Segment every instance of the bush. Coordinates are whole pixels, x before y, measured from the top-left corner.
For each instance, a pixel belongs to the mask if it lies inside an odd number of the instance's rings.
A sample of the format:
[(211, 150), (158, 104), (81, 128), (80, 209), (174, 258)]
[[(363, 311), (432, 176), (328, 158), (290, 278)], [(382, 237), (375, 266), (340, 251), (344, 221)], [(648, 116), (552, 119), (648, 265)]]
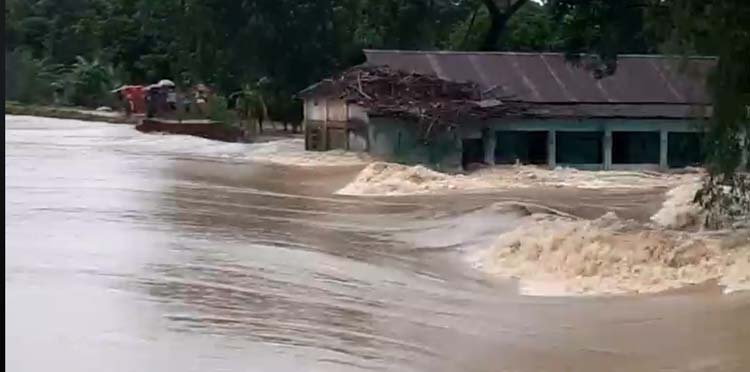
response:
[(54, 91), (53, 85), (54, 81), (53, 66), (48, 65), (44, 59), (35, 59), (29, 51), (17, 49), (10, 52), (6, 51), (5, 62), (5, 86), (6, 100), (16, 101), (28, 104), (33, 103), (42, 104), (52, 102)]
[(750, 175), (741, 173), (737, 173), (731, 176), (725, 177), (709, 176), (705, 181), (703, 186), (696, 195), (695, 200), (705, 211), (704, 227), (714, 229), (732, 227), (736, 225), (746, 225), (750, 224)]
[(229, 120), (229, 113), (227, 101), (223, 96), (218, 95), (214, 95), (209, 98), (207, 103), (208, 105), (208, 116), (211, 120), (221, 122), (226, 124)]
[[(112, 104), (114, 99), (110, 92), (114, 85), (114, 70), (96, 60), (89, 61), (82, 57), (78, 57), (76, 63), (70, 66), (48, 64), (45, 59), (36, 59), (28, 50), (17, 49), (6, 53), (5, 82), (6, 100), (16, 101), (27, 104), (33, 104), (66, 103), (80, 106), (93, 107)], [(55, 95), (60, 92), (60, 96)]]

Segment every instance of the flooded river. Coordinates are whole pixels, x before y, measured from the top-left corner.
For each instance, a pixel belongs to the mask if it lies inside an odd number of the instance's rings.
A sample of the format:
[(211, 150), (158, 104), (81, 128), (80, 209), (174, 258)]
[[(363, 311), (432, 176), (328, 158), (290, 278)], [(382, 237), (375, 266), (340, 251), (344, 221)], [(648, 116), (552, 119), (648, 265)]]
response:
[(488, 279), (466, 265), (465, 254), (483, 246), (514, 224), (515, 216), (487, 206), (506, 199), (533, 202), (578, 215), (596, 217), (609, 208), (629, 217), (644, 218), (659, 207), (660, 193), (641, 191), (622, 193), (523, 190), (512, 193), (376, 198), (339, 197), (332, 194), (354, 177), (359, 167), (286, 167), (255, 162), (252, 155), (262, 144), (226, 144), (188, 137), (139, 134), (131, 126), (5, 116), (5, 210), (6, 368), (11, 371), (520, 371), (750, 371), (750, 293), (722, 294), (711, 286), (656, 295), (569, 298), (520, 296), (515, 283)]

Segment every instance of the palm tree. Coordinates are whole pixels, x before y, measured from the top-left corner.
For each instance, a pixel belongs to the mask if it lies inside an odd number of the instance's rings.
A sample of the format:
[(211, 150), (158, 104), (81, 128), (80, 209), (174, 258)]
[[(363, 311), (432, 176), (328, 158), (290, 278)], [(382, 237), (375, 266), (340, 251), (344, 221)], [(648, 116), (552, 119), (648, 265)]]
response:
[(251, 128), (254, 129), (257, 122), (258, 133), (262, 133), (263, 121), (267, 119), (267, 108), (263, 96), (257, 88), (255, 88), (249, 84), (245, 84), (242, 89), (230, 95), (230, 99), (236, 99), (237, 101), (236, 107), (241, 121), (244, 121), (251, 125)]
[(96, 59), (88, 60), (83, 57), (78, 56), (70, 71), (67, 75), (67, 79), (72, 88), (72, 100), (74, 104), (86, 106), (93, 106), (104, 101), (109, 97), (108, 93), (114, 82), (114, 72), (112, 68), (101, 63)]

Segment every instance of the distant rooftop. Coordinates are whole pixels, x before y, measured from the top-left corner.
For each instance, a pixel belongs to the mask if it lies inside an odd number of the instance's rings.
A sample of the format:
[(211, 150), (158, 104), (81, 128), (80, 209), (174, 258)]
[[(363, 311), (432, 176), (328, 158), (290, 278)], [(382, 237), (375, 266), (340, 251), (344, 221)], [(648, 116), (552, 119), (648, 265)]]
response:
[(364, 51), (369, 65), (386, 65), (403, 71), (432, 74), (447, 80), (476, 82), (486, 89), (501, 89), (501, 94), (514, 97), (509, 99), (531, 103), (554, 104), (586, 103), (591, 104), (673, 104), (679, 105), (710, 104), (710, 98), (705, 87), (705, 79), (709, 71), (716, 63), (716, 58), (702, 56), (688, 57), (683, 67), (681, 57), (658, 55), (619, 55), (616, 74), (597, 80), (589, 70), (570, 64), (562, 53), (473, 52), (377, 50), (368, 49)]

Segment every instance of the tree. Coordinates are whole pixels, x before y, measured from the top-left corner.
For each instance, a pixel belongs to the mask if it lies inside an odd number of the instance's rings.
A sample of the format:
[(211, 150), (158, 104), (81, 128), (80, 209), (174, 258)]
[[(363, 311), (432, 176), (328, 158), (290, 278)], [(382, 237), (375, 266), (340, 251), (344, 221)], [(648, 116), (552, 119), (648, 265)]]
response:
[(23, 103), (46, 103), (52, 100), (55, 78), (55, 66), (50, 64), (44, 59), (38, 59), (33, 57), (32, 52), (24, 49), (17, 49), (10, 52), (6, 52), (5, 59), (5, 74), (6, 78), (5, 83), (6, 100), (16, 100)]
[[(600, 56), (602, 62), (599, 70), (606, 74), (616, 73), (616, 58), (618, 53), (646, 50), (650, 46), (649, 37), (661, 38), (659, 49), (686, 55), (698, 53), (718, 56), (717, 65), (706, 82), (713, 99), (713, 114), (707, 126), (706, 165), (709, 174), (703, 188), (696, 199), (709, 213), (708, 225), (719, 226), (733, 213), (750, 214), (750, 205), (739, 212), (726, 207), (734, 204), (726, 200), (748, 200), (750, 178), (744, 173), (736, 173), (742, 164), (743, 154), (750, 150), (750, 118), (747, 111), (750, 104), (750, 48), (750, 3), (744, 0), (633, 0), (611, 1), (585, 0), (553, 0), (552, 5), (555, 16), (563, 25), (564, 47), (573, 59), (582, 52), (592, 52)], [(724, 185), (730, 190), (725, 194)]]
[[(490, 20), (490, 25), (484, 36), (484, 40), (480, 49), (487, 51), (496, 50), (498, 40), (503, 32), (506, 28), (509, 21), (513, 15), (521, 9), (529, 0), (482, 0), (482, 3), (488, 12)], [(499, 1), (503, 1), (504, 5), (498, 5)]]
[(559, 50), (561, 41), (559, 35), (559, 28), (553, 20), (551, 13), (547, 7), (533, 2), (529, 2), (518, 10), (516, 14), (508, 21), (504, 35), (501, 39), (501, 49), (513, 51), (552, 51)]
[[(562, 48), (570, 59), (575, 61), (583, 54), (593, 53), (600, 56), (602, 76), (614, 73), (616, 69), (616, 61), (618, 53), (640, 53), (644, 54), (657, 52), (663, 35), (650, 35), (644, 20), (648, 13), (649, 3), (659, 3), (661, 0), (631, 0), (611, 1), (589, 0), (551, 0), (550, 5), (553, 18), (560, 24), (559, 35)], [(652, 20), (657, 23), (662, 18)]]
[(225, 95), (242, 89), (242, 82), (255, 81), (263, 76), (271, 77), (274, 83), (263, 92), (270, 114), (295, 123), (301, 111), (301, 103), (292, 99), (293, 94), (310, 84), (335, 72), (364, 61), (362, 48), (434, 49), (447, 47), (455, 28), (481, 5), (481, 0), (258, 0), (250, 1), (208, 0), (8, 0), (6, 10), (7, 51), (22, 46), (36, 60), (44, 59), (53, 64), (76, 65), (78, 56), (122, 72), (115, 77), (127, 83), (150, 84), (166, 77), (184, 84), (207, 83)]
[(237, 103), (235, 107), (241, 120), (249, 122), (252, 127), (257, 126), (259, 133), (262, 133), (263, 122), (267, 117), (267, 108), (263, 96), (259, 90), (249, 84), (245, 84), (241, 90), (230, 95), (230, 99), (235, 99)]
[(91, 107), (107, 103), (111, 97), (110, 91), (112, 86), (116, 85), (114, 78), (114, 73), (111, 66), (106, 66), (97, 59), (91, 60), (78, 56), (70, 71), (66, 76), (65, 80), (70, 90), (69, 94), (71, 102), (76, 105)]
[[(527, 51), (552, 51), (560, 49), (560, 40), (558, 34), (558, 28), (553, 19), (548, 7), (534, 2), (526, 2), (509, 18), (492, 50)], [(449, 37), (448, 47), (453, 50), (481, 50), (491, 23), (489, 12), (483, 4), (477, 1), (472, 12), (461, 22), (456, 25)]]

